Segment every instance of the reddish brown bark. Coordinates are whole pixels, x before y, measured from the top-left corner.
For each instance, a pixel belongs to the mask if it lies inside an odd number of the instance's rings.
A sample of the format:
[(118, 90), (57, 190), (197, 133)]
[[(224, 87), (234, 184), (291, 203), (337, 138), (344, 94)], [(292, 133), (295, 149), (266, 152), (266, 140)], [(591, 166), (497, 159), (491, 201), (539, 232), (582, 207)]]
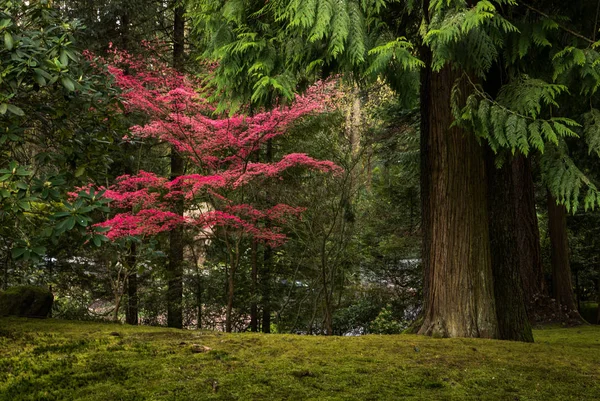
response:
[(531, 168), (531, 159), (525, 158), (522, 154), (518, 154), (513, 160), (512, 167), (515, 192), (515, 202), (517, 246), (522, 280), (525, 291), (525, 302), (531, 317), (535, 314), (535, 305), (537, 300), (543, 299), (548, 295), (545, 285), (541, 253), (540, 236), (535, 201), (534, 187)]
[[(483, 150), (473, 135), (458, 127), (450, 127), (453, 121), (450, 98), (453, 85), (462, 73), (447, 66), (440, 71), (431, 73), (423, 118), (428, 120), (423, 124), (429, 129), (423, 134), (424, 162), (425, 170), (421, 172), (425, 183), (423, 211), (426, 235), (423, 259), (426, 276), (426, 296), (424, 321), (419, 333), (445, 337), (480, 337), (497, 338), (499, 334), (495, 307), (488, 224), (486, 176)], [(470, 91), (464, 83), (459, 89), (463, 95)]]
[(566, 209), (564, 205), (558, 204), (556, 199), (548, 192), (548, 221), (551, 246), (552, 282), (553, 292), (553, 296), (561, 307), (570, 315), (574, 314), (578, 315), (573, 289), (570, 264), (566, 220)]
[(516, 341), (533, 342), (533, 336), (525, 305), (525, 298), (522, 283), (520, 263), (521, 256), (518, 244), (518, 229), (515, 186), (512, 163), (505, 163), (501, 168), (495, 168), (495, 156), (489, 148), (486, 154), (488, 180), (490, 245), (491, 249), (495, 299), (500, 339)]

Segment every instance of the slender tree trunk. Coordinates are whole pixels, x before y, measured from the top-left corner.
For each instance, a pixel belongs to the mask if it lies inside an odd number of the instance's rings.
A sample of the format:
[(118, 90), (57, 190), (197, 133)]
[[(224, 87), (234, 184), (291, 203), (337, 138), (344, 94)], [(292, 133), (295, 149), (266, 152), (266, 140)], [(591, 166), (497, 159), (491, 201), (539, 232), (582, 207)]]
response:
[[(170, 232), (168, 273), (167, 308), (167, 323), (168, 327), (182, 328), (183, 324), (182, 306), (183, 286), (183, 266), (184, 242), (183, 227), (176, 227)], [(173, 66), (179, 72), (183, 72), (184, 62), (184, 31), (185, 27), (184, 16), (185, 9), (182, 6), (175, 9), (173, 35), (174, 39), (173, 50)], [(184, 160), (175, 148), (171, 147), (171, 180), (184, 174)], [(183, 217), (184, 209), (183, 199), (178, 199), (173, 202), (173, 212)]]
[(600, 326), (600, 278), (598, 278), (597, 283), (597, 297), (598, 307), (597, 311), (596, 324), (599, 324)]
[(138, 298), (137, 283), (136, 260), (136, 244), (132, 243), (130, 247), (130, 253), (128, 256), (127, 261), (129, 273), (127, 280), (127, 288), (128, 300), (126, 312), (126, 323), (132, 325), (138, 325), (138, 305), (139, 301)]
[(197, 315), (197, 329), (202, 329), (202, 319), (203, 315), (202, 304), (202, 279), (200, 275), (199, 274), (197, 278), (196, 289), (196, 293)]
[(519, 263), (525, 296), (525, 301), (529, 316), (531, 321), (535, 320), (535, 306), (538, 299), (544, 298), (548, 295), (545, 283), (542, 263), (540, 237), (535, 201), (535, 196), (531, 165), (531, 160), (519, 153), (513, 159), (512, 163), (513, 179), (515, 191), (515, 201), (517, 245), (519, 257)]
[(230, 265), (227, 284), (228, 291), (227, 292), (226, 324), (226, 332), (231, 333), (232, 331), (232, 315), (234, 299), (235, 283), (235, 275), (240, 262), (240, 251), (239, 247), (241, 239), (237, 238), (235, 244), (235, 246), (232, 250), (228, 244), (228, 250)]
[(258, 332), (258, 316), (257, 293), (258, 287), (257, 283), (258, 277), (257, 247), (256, 240), (252, 240), (251, 251), (251, 280), (252, 284), (251, 289), (252, 293), (251, 312), (250, 310), (251, 318), (250, 327), (252, 332)]
[[(262, 272), (261, 276), (262, 298), (262, 333), (270, 333), (271, 319), (271, 266), (272, 248), (266, 243), (264, 247)], [(268, 164), (273, 161), (273, 152), (272, 139), (267, 140), (267, 147), (265, 156), (265, 160)], [(271, 201), (268, 194), (266, 201), (268, 205)]]
[(489, 148), (486, 153), (486, 164), (488, 176), (488, 194), (490, 242), (492, 259), (492, 269), (494, 281), (494, 290), (500, 339), (518, 341), (533, 342), (533, 336), (526, 310), (521, 276), (519, 247), (517, 237), (518, 225), (517, 221), (515, 191), (512, 163), (506, 163), (499, 169), (495, 168), (495, 156)]
[[(429, 258), (431, 239), (430, 202), (430, 183), (431, 161), (429, 155), (429, 146), (430, 120), (428, 117), (431, 100), (432, 51), (423, 43), (419, 49), (420, 58), (424, 62), (425, 66), (421, 68), (420, 75), (420, 186), (420, 198), (422, 235), (421, 250), (421, 258), (423, 273), (423, 310), (421, 318), (417, 320), (416, 324), (411, 329), (411, 333), (419, 330), (424, 318), (425, 312), (429, 309), (431, 296), (430, 287), (432, 280)], [(429, 24), (429, 0), (424, 0), (422, 4), (422, 10), (425, 23)]]
[(228, 281), (227, 305), (226, 312), (226, 332), (231, 334), (232, 330), (232, 314), (234, 298), (234, 282), (236, 267), (232, 265), (229, 270)]
[[(474, 135), (458, 127), (449, 128), (454, 120), (451, 109), (451, 90), (456, 80), (461, 77), (461, 72), (446, 66), (441, 71), (430, 73), (428, 82), (423, 82), (423, 89), (429, 92), (421, 96), (427, 103), (422, 107), (425, 131), (422, 138), (422, 162), (423, 196), (424, 250), (423, 259), (425, 275), (425, 300), (424, 322), (418, 333), (444, 337), (478, 337), (497, 338), (499, 333), (495, 306), (489, 237), (486, 178), (483, 152)], [(463, 97), (471, 90), (462, 83), (460, 89)]]
[(262, 333), (270, 333), (271, 319), (271, 307), (270, 303), (271, 295), (271, 274), (270, 267), (271, 263), (272, 249), (267, 245), (265, 245), (261, 278), (262, 296)]
[(552, 280), (553, 286), (553, 296), (559, 304), (561, 308), (566, 308), (566, 312), (572, 316), (579, 317), (573, 292), (572, 277), (569, 260), (569, 255), (566, 220), (566, 209), (564, 205), (558, 204), (555, 198), (548, 191), (548, 215), (549, 233), (551, 245)]

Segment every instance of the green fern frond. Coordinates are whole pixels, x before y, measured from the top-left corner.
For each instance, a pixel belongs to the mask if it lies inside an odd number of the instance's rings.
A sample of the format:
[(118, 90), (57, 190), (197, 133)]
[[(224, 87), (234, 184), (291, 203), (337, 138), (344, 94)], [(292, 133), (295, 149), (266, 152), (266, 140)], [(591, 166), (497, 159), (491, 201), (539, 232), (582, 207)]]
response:
[(331, 31), (331, 36), (328, 49), (330, 54), (334, 59), (342, 53), (344, 52), (347, 38), (348, 39), (351, 22), (350, 16), (348, 12), (348, 3), (343, 0), (333, 0), (334, 8), (334, 12), (332, 20)]
[(333, 5), (333, 0), (319, 0), (317, 5), (316, 18), (315, 23), (309, 36), (309, 41), (313, 42), (321, 40), (327, 37), (332, 19), (334, 6)]
[(412, 54), (413, 45), (409, 42), (406, 41), (404, 37), (401, 37), (370, 49), (368, 55), (372, 57), (369, 65), (365, 72), (365, 75), (375, 75), (379, 74), (387, 68), (392, 61), (397, 62), (405, 71), (414, 71), (424, 66), (424, 63)]
[(600, 204), (600, 194), (597, 187), (576, 165), (568, 153), (566, 144), (561, 140), (557, 146), (549, 147), (540, 160), (543, 181), (552, 195), (570, 211), (576, 212), (580, 204), (581, 193), (582, 189), (587, 188), (586, 193), (583, 199), (585, 210), (592, 209)]
[(584, 122), (583, 126), (584, 136), (586, 141), (588, 145), (588, 154), (595, 153), (600, 157), (600, 111), (597, 109), (593, 109), (584, 115)]

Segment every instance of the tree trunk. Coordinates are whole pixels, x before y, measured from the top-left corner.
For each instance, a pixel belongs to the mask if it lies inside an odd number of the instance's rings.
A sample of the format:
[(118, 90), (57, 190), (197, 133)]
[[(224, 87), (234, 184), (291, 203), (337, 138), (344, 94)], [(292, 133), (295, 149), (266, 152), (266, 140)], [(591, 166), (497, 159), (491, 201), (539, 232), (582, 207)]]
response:
[(251, 285), (252, 294), (251, 311), (250, 309), (251, 320), (250, 324), (251, 332), (258, 332), (258, 314), (257, 295), (258, 287), (257, 282), (258, 276), (257, 253), (257, 244), (256, 240), (252, 240), (251, 251), (251, 277), (252, 287)]
[(234, 296), (234, 281), (236, 268), (233, 264), (229, 269), (228, 280), (227, 305), (226, 310), (226, 332), (231, 334), (232, 330), (232, 315)]
[(549, 233), (551, 245), (552, 280), (553, 288), (553, 295), (560, 307), (566, 309), (567, 314), (573, 316), (579, 316), (576, 306), (573, 290), (571, 272), (569, 260), (569, 255), (566, 220), (566, 209), (564, 205), (558, 204), (555, 198), (548, 191), (548, 215)]
[[(177, 227), (170, 231), (169, 252), (167, 302), (167, 323), (168, 327), (182, 328), (183, 324), (182, 306), (183, 284), (183, 256), (184, 250), (183, 227)], [(175, 9), (173, 34), (174, 39), (173, 50), (173, 66), (179, 72), (183, 72), (184, 52), (184, 14), (185, 10), (182, 6)], [(173, 145), (171, 151), (171, 179), (174, 179), (184, 173), (184, 160)], [(183, 217), (184, 209), (183, 199), (176, 199), (173, 203), (173, 212)]]
[(488, 204), (490, 240), (496, 309), (500, 339), (518, 341), (533, 342), (533, 336), (526, 309), (521, 277), (520, 256), (518, 241), (518, 227), (516, 210), (515, 185), (513, 178), (512, 163), (505, 163), (499, 170), (495, 166), (495, 156), (489, 148), (486, 153), (486, 165), (488, 177)]
[(534, 188), (531, 167), (531, 160), (519, 153), (512, 161), (513, 180), (515, 191), (515, 203), (517, 244), (521, 277), (525, 291), (525, 301), (531, 321), (535, 320), (535, 306), (538, 299), (545, 298), (548, 294), (545, 284), (541, 253), (540, 236), (536, 209)]
[(596, 324), (599, 324), (600, 326), (600, 278), (598, 278), (597, 283), (597, 297), (598, 307), (597, 311)]
[(138, 325), (138, 302), (139, 304), (137, 289), (136, 255), (136, 244), (132, 243), (130, 247), (130, 253), (128, 256), (127, 261), (129, 273), (127, 280), (127, 287), (128, 301), (126, 311), (126, 323), (132, 325)]
[[(425, 66), (421, 68), (420, 75), (420, 181), (421, 224), (422, 226), (421, 259), (423, 274), (423, 309), (422, 316), (411, 329), (411, 333), (418, 330), (425, 313), (429, 308), (429, 301), (431, 297), (430, 288), (432, 280), (429, 258), (431, 239), (430, 202), (430, 186), (431, 159), (429, 155), (430, 118), (427, 118), (430, 108), (431, 98), (432, 52), (424, 43), (419, 47), (419, 55)], [(425, 23), (429, 24), (429, 0), (424, 0), (422, 4), (422, 10)]]
[[(271, 271), (270, 267), (271, 263), (272, 249), (267, 243), (264, 247), (262, 272), (261, 276), (262, 298), (262, 333), (270, 333), (271, 319)], [(265, 160), (268, 164), (273, 161), (273, 148), (272, 139), (267, 140), (267, 147), (265, 156)], [(266, 203), (270, 204), (271, 200), (267, 192)]]
[(262, 296), (262, 333), (270, 333), (271, 317), (271, 309), (270, 300), (271, 284), (270, 286), (271, 276), (270, 267), (272, 251), (268, 245), (265, 245), (261, 278)]
[[(499, 333), (495, 307), (488, 224), (486, 177), (483, 150), (474, 135), (458, 127), (450, 127), (453, 121), (451, 106), (451, 89), (462, 73), (447, 66), (439, 72), (432, 72), (428, 81), (423, 83), (423, 87), (428, 93), (421, 95), (427, 101), (422, 107), (425, 130), (422, 134), (422, 164), (423, 194), (424, 250), (423, 259), (425, 275), (425, 304), (424, 321), (419, 333), (429, 335), (445, 337), (478, 337), (497, 338)], [(463, 83), (460, 88), (463, 97), (471, 90)]]
[(202, 307), (202, 279), (200, 275), (201, 274), (198, 274), (196, 286), (196, 293), (197, 315), (197, 329), (202, 329), (202, 318), (203, 314)]

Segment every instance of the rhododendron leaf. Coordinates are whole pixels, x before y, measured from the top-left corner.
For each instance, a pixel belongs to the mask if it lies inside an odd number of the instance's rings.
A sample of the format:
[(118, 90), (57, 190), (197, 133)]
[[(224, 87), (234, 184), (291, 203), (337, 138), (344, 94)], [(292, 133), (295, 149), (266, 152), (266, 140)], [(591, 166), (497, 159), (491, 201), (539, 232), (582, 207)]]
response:
[(80, 215), (76, 215), (78, 216), (75, 216), (76, 221), (80, 226), (85, 227), (88, 225), (88, 219)]
[(63, 76), (65, 77), (61, 78), (61, 81), (63, 85), (67, 90), (71, 92), (75, 90), (75, 85), (73, 81), (67, 76)]

